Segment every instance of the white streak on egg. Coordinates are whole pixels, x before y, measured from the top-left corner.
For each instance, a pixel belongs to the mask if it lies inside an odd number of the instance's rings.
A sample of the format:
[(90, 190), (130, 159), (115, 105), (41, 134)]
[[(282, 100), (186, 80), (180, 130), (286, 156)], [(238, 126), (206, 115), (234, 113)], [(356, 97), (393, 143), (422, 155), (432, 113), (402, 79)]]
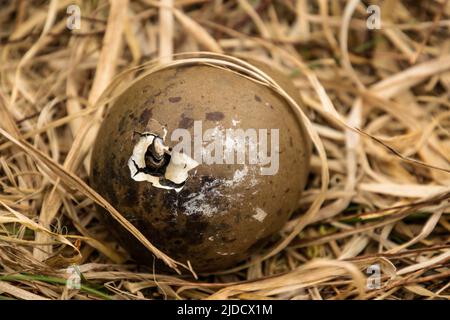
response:
[(255, 211), (256, 211), (256, 215), (255, 213), (252, 217), (260, 222), (263, 222), (266, 217), (268, 214), (262, 209), (258, 207), (257, 207)]

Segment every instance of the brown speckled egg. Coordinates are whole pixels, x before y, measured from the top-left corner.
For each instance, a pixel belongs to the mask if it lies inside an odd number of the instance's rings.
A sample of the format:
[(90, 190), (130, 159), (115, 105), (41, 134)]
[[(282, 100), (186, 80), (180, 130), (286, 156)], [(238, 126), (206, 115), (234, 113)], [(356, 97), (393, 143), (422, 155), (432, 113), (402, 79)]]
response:
[[(147, 237), (154, 245), (173, 258), (183, 262), (189, 260), (196, 271), (208, 272), (227, 268), (247, 258), (280, 230), (297, 206), (309, 172), (310, 142), (303, 125), (286, 100), (273, 90), (236, 73), (206, 65), (187, 65), (167, 68), (144, 77), (131, 85), (115, 102), (102, 124), (92, 154), (91, 185)], [(105, 213), (106, 222), (121, 244), (138, 263), (153, 265), (154, 257), (136, 239)], [(257, 67), (266, 72), (300, 104), (299, 95), (288, 78), (257, 62)]]

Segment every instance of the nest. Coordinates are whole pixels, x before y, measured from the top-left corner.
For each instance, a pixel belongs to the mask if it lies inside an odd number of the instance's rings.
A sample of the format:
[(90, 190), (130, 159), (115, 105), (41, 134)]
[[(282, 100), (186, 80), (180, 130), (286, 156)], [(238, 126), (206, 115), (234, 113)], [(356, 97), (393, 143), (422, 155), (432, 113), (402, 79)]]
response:
[[(1, 1), (0, 66), (0, 299), (376, 299), (446, 299), (450, 297), (450, 221), (450, 53), (450, 1), (378, 1), (276, 0), (205, 1), (201, 0), (77, 1), (78, 7), (69, 7), (74, 1)], [(308, 186), (299, 202), (300, 208), (280, 232), (280, 239), (240, 265), (216, 274), (197, 275), (188, 263), (175, 261), (155, 247), (146, 239), (88, 184), (90, 154), (100, 123), (122, 84), (135, 79), (139, 72), (186, 59), (182, 53), (209, 51), (190, 55), (198, 63), (204, 63), (205, 57), (218, 60), (250, 57), (266, 63), (290, 76), (301, 94), (306, 110), (302, 113), (315, 146)], [(175, 270), (189, 269), (190, 273), (163, 274), (134, 264), (100, 223), (94, 204), (102, 205), (151, 251)], [(70, 270), (80, 272), (81, 282), (75, 289), (68, 286)], [(81, 15), (79, 25), (72, 23), (78, 8)], [(253, 76), (265, 82), (264, 75), (254, 71)], [(379, 8), (381, 26), (374, 19)]]

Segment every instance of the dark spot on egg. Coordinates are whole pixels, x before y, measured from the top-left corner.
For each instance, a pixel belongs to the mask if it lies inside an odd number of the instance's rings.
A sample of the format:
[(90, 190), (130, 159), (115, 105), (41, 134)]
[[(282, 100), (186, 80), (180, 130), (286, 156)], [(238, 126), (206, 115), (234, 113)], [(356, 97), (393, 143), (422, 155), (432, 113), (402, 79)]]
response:
[(119, 120), (118, 129), (119, 133), (123, 133), (125, 129), (126, 117), (122, 117), (120, 121)]
[(169, 97), (168, 101), (172, 103), (176, 103), (180, 101), (181, 101), (181, 97), (177, 96), (178, 97)]
[(220, 121), (225, 118), (225, 117), (224, 113), (216, 111), (217, 112), (210, 112), (206, 113), (206, 120), (213, 121)]
[(148, 108), (147, 108), (140, 114), (139, 121), (142, 125), (146, 125), (151, 117), (152, 117), (152, 109)]
[(178, 124), (178, 127), (181, 128), (188, 129), (192, 127), (194, 123), (194, 119), (190, 118), (192, 117), (187, 117), (184, 113), (181, 116), (181, 118)]

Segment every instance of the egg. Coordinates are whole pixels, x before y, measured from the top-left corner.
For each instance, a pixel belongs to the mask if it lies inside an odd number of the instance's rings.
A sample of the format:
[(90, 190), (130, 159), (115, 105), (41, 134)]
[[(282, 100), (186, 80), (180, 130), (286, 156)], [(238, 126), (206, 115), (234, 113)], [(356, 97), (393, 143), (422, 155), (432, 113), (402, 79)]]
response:
[[(287, 100), (273, 89), (240, 74), (205, 64), (189, 64), (167, 67), (143, 77), (130, 85), (115, 101), (101, 125), (92, 153), (90, 182), (93, 188), (105, 198), (158, 248), (173, 258), (183, 262), (189, 261), (197, 272), (212, 272), (228, 268), (254, 254), (281, 229), (298, 205), (309, 171), (311, 144), (304, 125)], [(153, 265), (154, 256), (116, 221), (99, 208), (111, 233), (138, 263)], [(259, 62), (251, 62), (257, 67), (268, 74), (301, 106), (301, 100), (297, 90), (286, 76)]]

